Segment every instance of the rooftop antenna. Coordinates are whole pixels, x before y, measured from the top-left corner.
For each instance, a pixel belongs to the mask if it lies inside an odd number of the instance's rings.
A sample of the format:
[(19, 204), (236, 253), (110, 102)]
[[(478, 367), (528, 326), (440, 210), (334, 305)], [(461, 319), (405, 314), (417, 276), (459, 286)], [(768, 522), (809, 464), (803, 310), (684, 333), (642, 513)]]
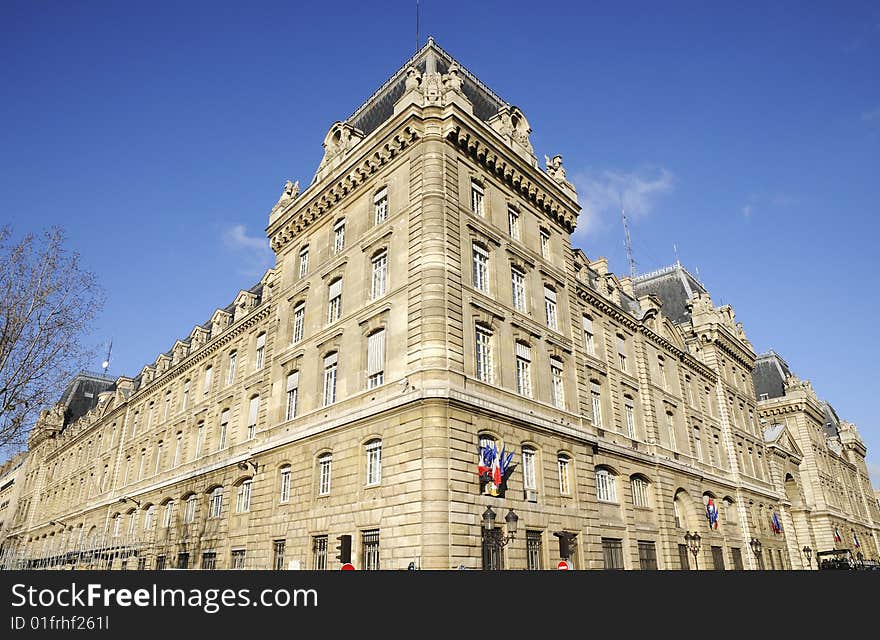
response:
[(673, 246), (676, 266), (681, 266), (680, 264), (679, 257), (677, 249), (677, 244), (674, 243)]
[(102, 363), (102, 373), (106, 374), (110, 364), (111, 359), (112, 345), (112, 337), (108, 345), (107, 354), (105, 359)]
[(419, 51), (419, 0), (416, 0), (416, 44), (415, 51)]
[(636, 263), (633, 256), (630, 234), (629, 231), (621, 192), (619, 192), (619, 197), (621, 209), (622, 222), (625, 234), (625, 245), (630, 271), (630, 278), (635, 280), (636, 274)]

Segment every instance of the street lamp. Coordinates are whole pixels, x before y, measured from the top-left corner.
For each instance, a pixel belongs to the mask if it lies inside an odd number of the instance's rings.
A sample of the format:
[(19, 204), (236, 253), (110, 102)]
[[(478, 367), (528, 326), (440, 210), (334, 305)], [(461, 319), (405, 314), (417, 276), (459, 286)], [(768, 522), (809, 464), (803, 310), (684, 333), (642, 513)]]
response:
[(699, 569), (697, 557), (700, 549), (701, 537), (696, 531), (692, 534), (688, 531), (684, 537), (686, 541), (688, 548), (694, 556), (695, 569)]
[(812, 549), (808, 546), (803, 546), (802, 551), (808, 564), (808, 568), (811, 568), (812, 554)]
[(123, 496), (119, 498), (119, 502), (122, 503), (131, 502), (135, 503), (138, 508), (142, 507), (141, 506), (141, 503), (137, 500), (133, 498), (125, 496)]
[(59, 520), (50, 520), (49, 519), (48, 524), (52, 526), (59, 525), (62, 527), (66, 526), (65, 523)]
[(760, 540), (756, 538), (752, 538), (749, 543), (752, 550), (755, 555), (758, 562), (759, 569), (763, 569), (763, 563), (761, 554), (762, 552), (762, 544)]
[(504, 535), (501, 530), (495, 528), (496, 514), (489, 505), (482, 516), (482, 527), (483, 539), (497, 546), (503, 547), (515, 538), (519, 516), (511, 509), (505, 517), (505, 521), (507, 525), (508, 534)]

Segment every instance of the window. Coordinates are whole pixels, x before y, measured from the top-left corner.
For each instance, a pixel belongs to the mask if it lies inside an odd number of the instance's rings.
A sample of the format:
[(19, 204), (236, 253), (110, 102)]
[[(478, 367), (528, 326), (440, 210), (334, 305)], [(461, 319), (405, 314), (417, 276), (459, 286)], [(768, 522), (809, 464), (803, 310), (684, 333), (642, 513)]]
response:
[(167, 420), (170, 416), (171, 412), (171, 392), (170, 390), (166, 392), (164, 400), (164, 407), (163, 420)]
[(733, 564), (735, 570), (743, 570), (743, 564), (741, 550), (738, 548), (731, 548), (731, 553)]
[(379, 570), (380, 566), (379, 561), (379, 530), (370, 530), (362, 532), (362, 564), (364, 570)]
[(290, 499), (291, 477), (291, 465), (283, 465), (280, 470), (280, 494), (279, 501), (282, 503), (287, 503)]
[(166, 555), (158, 555), (156, 558), (156, 570), (164, 570), (166, 567)]
[(221, 518), (223, 497), (223, 487), (215, 487), (210, 494), (209, 503), (209, 518)]
[(388, 260), (387, 255), (387, 251), (383, 251), (371, 259), (371, 299), (375, 300), (385, 295), (387, 286)]
[(600, 468), (596, 470), (596, 479), (597, 497), (599, 501), (617, 503), (616, 480), (614, 475), (606, 469)]
[(618, 342), (618, 351), (620, 368), (623, 373), (628, 371), (627, 363), (626, 346), (626, 342), (624, 337), (620, 335), (617, 336)]
[(683, 570), (690, 570), (689, 552), (687, 544), (678, 544), (678, 549), (680, 569)]
[(655, 543), (652, 541), (638, 541), (639, 558), (640, 570), (658, 570)]
[(118, 537), (120, 530), (122, 515), (118, 513), (113, 516), (113, 524), (112, 537)]
[(382, 441), (377, 439), (369, 442), (365, 445), (366, 463), (366, 485), (375, 485), (381, 483), (381, 463)]
[(542, 570), (542, 531), (528, 530), (526, 532), (527, 562), (527, 570)]
[(137, 434), (138, 428), (139, 419), (140, 415), (138, 411), (134, 412), (133, 420), (131, 430), (131, 436), (133, 437)]
[(197, 504), (197, 497), (195, 494), (191, 494), (185, 501), (184, 514), (184, 523), (192, 523), (195, 521), (195, 517)]
[(250, 399), (249, 404), (247, 428), (247, 440), (253, 439), (255, 437), (260, 398), (259, 396), (255, 396)]
[(593, 324), (593, 320), (588, 316), (583, 316), (582, 321), (584, 336), (586, 353), (591, 356), (596, 356)]
[(323, 406), (328, 406), (332, 404), (336, 401), (336, 394), (337, 358), (337, 353), (332, 353), (324, 358), (323, 394)]
[(703, 462), (703, 453), (702, 446), (700, 428), (695, 426), (693, 429), (694, 443), (694, 453), (695, 457), (698, 461)]
[(264, 356), (266, 340), (266, 333), (262, 333), (257, 336), (256, 343), (255, 360), (254, 367), (256, 371), (262, 369), (264, 361)]
[(631, 483), (632, 485), (633, 501), (634, 506), (646, 508), (649, 507), (648, 483), (644, 478), (638, 477), (633, 477)]
[(602, 428), (603, 426), (601, 406), (601, 393), (599, 384), (595, 382), (591, 382), (591, 396), (593, 419), (594, 425), (598, 428)]
[(196, 441), (194, 456), (194, 460), (200, 457), (204, 441), (204, 421), (200, 421), (197, 426)]
[(146, 426), (146, 430), (149, 431), (152, 425), (153, 416), (154, 410), (154, 403), (151, 401), (149, 404), (148, 408)]
[(319, 535), (313, 537), (313, 570), (326, 570), (327, 566), (327, 551), (328, 535)]
[(175, 448), (173, 458), (172, 464), (172, 468), (176, 468), (180, 462), (180, 458), (182, 447), (183, 436), (182, 432), (178, 432), (176, 436)]
[(525, 273), (517, 267), (511, 267), (512, 298), (512, 303), (515, 309), (522, 312), (526, 312)]
[(218, 446), (218, 450), (222, 450), (226, 448), (228, 431), (228, 427), (230, 412), (230, 410), (226, 409), (222, 411), (220, 421), (220, 429)]
[(242, 549), (236, 549), (231, 551), (231, 563), (230, 568), (235, 570), (236, 569), (240, 570), (245, 568), (245, 562), (246, 550)]
[(341, 313), (342, 283), (342, 278), (337, 278), (330, 283), (328, 292), (329, 296), (328, 311), (328, 323), (332, 323), (339, 320)]
[(203, 386), (203, 394), (208, 394), (210, 390), (212, 382), (212, 375), (213, 371), (212, 366), (208, 365), (205, 369), (204, 379)]
[(145, 511), (144, 524), (143, 530), (148, 531), (152, 528), (153, 522), (155, 516), (156, 506), (151, 504)]
[(202, 570), (216, 570), (216, 552), (203, 552), (202, 556), (201, 567)]
[(560, 454), (557, 458), (558, 477), (560, 494), (565, 495), (570, 495), (570, 458), (564, 454)]
[(723, 548), (720, 546), (711, 546), (711, 550), (713, 562), (713, 570), (724, 570), (725, 568), (723, 554)]
[(138, 480), (143, 478), (146, 456), (146, 449), (142, 449), (140, 455), (139, 465), (138, 472)]
[(374, 201), (374, 222), (376, 226), (382, 223), (387, 219), (388, 209), (388, 205), (387, 188), (383, 188), (374, 195), (373, 203)]
[(493, 383), (493, 364), (492, 341), (492, 332), (487, 328), (477, 325), (475, 331), (476, 361), (476, 366), (475, 370), (477, 379), (483, 382), (489, 383)]
[(292, 330), (291, 343), (295, 344), (299, 342), (303, 339), (304, 327), (304, 316), (305, 306), (304, 302), (300, 302), (294, 307), (293, 314), (293, 326)]
[(662, 356), (658, 358), (659, 384), (663, 390), (668, 390), (667, 380), (666, 375), (664, 358)]
[(385, 340), (385, 330), (381, 329), (369, 335), (368, 340), (367, 367), (367, 387), (370, 389), (380, 386), (384, 383)]
[(532, 390), (530, 370), (531, 364), (531, 357), (530, 348), (527, 344), (520, 342), (516, 342), (516, 373), (517, 393), (522, 396), (527, 397), (532, 397)]
[(631, 398), (625, 398), (624, 412), (625, 414), (626, 432), (628, 437), (632, 439), (636, 439), (635, 426), (634, 406)]
[(236, 506), (236, 513), (244, 513), (249, 511), (250, 507), (252, 480), (248, 479), (243, 481), (239, 486), (237, 495)]
[(177, 556), (177, 562), (176, 567), (179, 569), (187, 569), (189, 564), (189, 553), (185, 552), (179, 552)]
[(500, 543), (501, 534), (502, 532), (501, 528), (496, 527), (495, 532), (500, 535), (492, 538), (484, 537), (482, 541), (482, 561), (484, 570), (504, 570), (503, 546)]
[(473, 261), (473, 284), (474, 288), (488, 294), (489, 292), (489, 275), (488, 268), (489, 252), (483, 247), (475, 243), (472, 245)]
[(165, 505), (163, 520), (163, 527), (167, 528), (172, 526), (174, 517), (175, 503), (172, 501), (168, 501)]
[(535, 461), (536, 453), (534, 449), (530, 447), (522, 447), (523, 485), (525, 490), (536, 490), (537, 488)]
[(188, 408), (189, 394), (191, 382), (190, 380), (186, 380), (184, 383), (182, 397), (182, 410), (186, 410)]
[(666, 419), (667, 429), (669, 440), (669, 445), (670, 449), (675, 450), (676, 448), (676, 439), (675, 432), (674, 417), (671, 412), (666, 412)]
[(544, 285), (545, 310), (547, 325), (550, 329), (557, 330), (558, 328), (557, 306), (556, 293), (551, 287)]
[(156, 448), (156, 461), (155, 466), (154, 473), (157, 474), (161, 471), (162, 460), (163, 448), (163, 441), (158, 441)]
[(691, 386), (692, 382), (690, 376), (685, 375), (685, 394), (686, 400), (689, 405), (693, 405), (694, 404), (692, 391)]
[(472, 180), (471, 185), (471, 209), (474, 214), (483, 217), (485, 216), (484, 205), (484, 192), (482, 186), (477, 183), (476, 181)]
[(753, 410), (749, 409), (748, 413), (748, 417), (750, 429), (753, 434), (757, 435), (757, 430), (754, 418), (754, 414)]
[(129, 522), (127, 532), (128, 536), (133, 536), (136, 530), (137, 520), (137, 511), (132, 511), (129, 516)]
[(544, 259), (549, 259), (550, 251), (550, 235), (548, 231), (542, 229), (540, 232), (540, 238), (541, 254)]
[(237, 353), (236, 351), (232, 351), (228, 357), (227, 384), (232, 384), (235, 378), (236, 369)]
[(333, 250), (334, 254), (338, 254), (344, 249), (345, 241), (345, 219), (340, 219), (335, 224), (333, 228)]
[(551, 391), (552, 401), (555, 406), (560, 409), (565, 409), (564, 381), (563, 376), (563, 362), (555, 357), (550, 359), (551, 381)]
[(508, 212), (509, 234), (512, 239), (517, 240), (521, 240), (521, 220), (519, 212), (515, 208), (508, 206)]
[(602, 544), (604, 563), (604, 569), (609, 570), (620, 570), (624, 568), (623, 560), (622, 539), (602, 538)]
[(138, 571), (142, 571), (146, 569), (146, 564), (147, 558), (143, 557), (142, 557), (138, 559), (137, 569)]
[(273, 570), (284, 570), (284, 564), (285, 548), (286, 544), (285, 540), (273, 540)]
[(299, 277), (301, 278), (305, 276), (308, 271), (309, 255), (309, 250), (307, 245), (302, 247), (299, 253)]
[(327, 495), (330, 493), (331, 481), (331, 477), (332, 453), (325, 453), (318, 458), (319, 476), (319, 495)]
[(286, 404), (285, 419), (290, 420), (296, 417), (298, 393), (299, 371), (294, 371), (287, 375), (286, 390)]

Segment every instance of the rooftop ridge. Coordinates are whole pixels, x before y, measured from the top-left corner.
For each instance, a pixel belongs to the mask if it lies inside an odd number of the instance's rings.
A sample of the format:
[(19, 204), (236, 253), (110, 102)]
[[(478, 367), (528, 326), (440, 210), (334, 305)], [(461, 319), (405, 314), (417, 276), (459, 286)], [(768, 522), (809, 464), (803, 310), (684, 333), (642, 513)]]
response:
[(708, 290), (702, 280), (695, 276), (679, 262), (675, 263), (644, 274), (637, 275), (633, 278), (633, 282), (641, 282), (664, 275), (678, 271), (682, 271), (692, 278), (704, 288)]

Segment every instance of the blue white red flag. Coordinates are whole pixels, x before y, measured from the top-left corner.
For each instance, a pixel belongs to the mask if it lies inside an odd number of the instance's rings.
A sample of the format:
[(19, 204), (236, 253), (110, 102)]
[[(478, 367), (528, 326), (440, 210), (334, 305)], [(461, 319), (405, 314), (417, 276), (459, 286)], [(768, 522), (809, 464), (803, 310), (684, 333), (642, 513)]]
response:
[(772, 512), (771, 524), (773, 532), (777, 534), (782, 532), (783, 528), (781, 523), (776, 512)]
[(857, 535), (855, 531), (853, 531), (853, 542), (855, 547), (859, 549), (860, 545)]
[(706, 507), (707, 513), (707, 517), (710, 523), (710, 528), (718, 529), (718, 511), (716, 507), (712, 498), (708, 498), (707, 506)]
[(837, 544), (838, 543), (842, 541), (838, 528), (835, 525), (834, 530), (834, 540)]

